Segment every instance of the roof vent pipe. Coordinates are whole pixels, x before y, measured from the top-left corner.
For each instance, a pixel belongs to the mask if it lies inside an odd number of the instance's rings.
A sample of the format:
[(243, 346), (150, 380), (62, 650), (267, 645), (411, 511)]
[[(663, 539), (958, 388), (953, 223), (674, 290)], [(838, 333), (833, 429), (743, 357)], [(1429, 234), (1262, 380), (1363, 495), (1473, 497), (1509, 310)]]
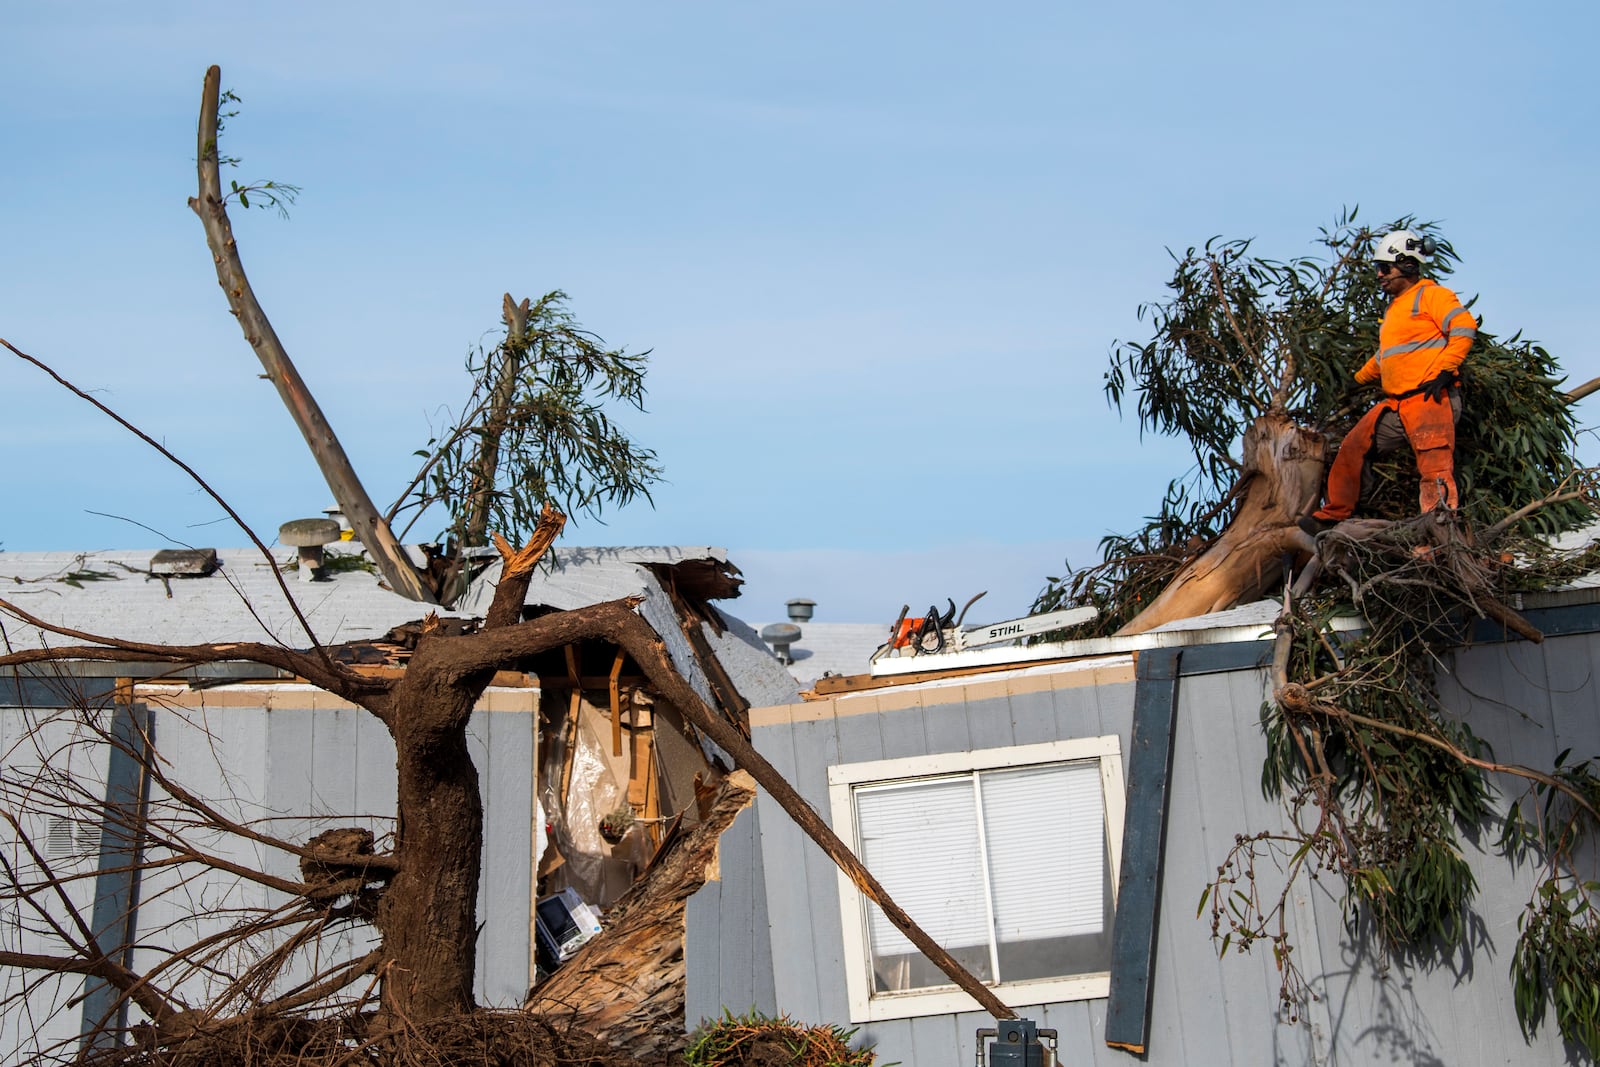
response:
[(799, 598), (786, 601), (788, 616), (792, 622), (801, 623), (810, 621), (814, 614), (815, 601), (808, 599)]
[(329, 519), (338, 523), (340, 528), (340, 540), (353, 540), (353, 528), (339, 504), (335, 504), (322, 510), (323, 514)]
[(790, 646), (801, 638), (801, 628), (791, 623), (774, 623), (762, 628), (759, 635), (763, 641), (772, 646), (774, 653), (779, 661), (786, 666), (792, 664), (793, 660)]
[(340, 525), (336, 520), (324, 518), (306, 518), (286, 522), (280, 526), (278, 535), (280, 543), (298, 548), (300, 576), (303, 581), (329, 580), (324, 571), (325, 555), (323, 546), (339, 541), (341, 537)]

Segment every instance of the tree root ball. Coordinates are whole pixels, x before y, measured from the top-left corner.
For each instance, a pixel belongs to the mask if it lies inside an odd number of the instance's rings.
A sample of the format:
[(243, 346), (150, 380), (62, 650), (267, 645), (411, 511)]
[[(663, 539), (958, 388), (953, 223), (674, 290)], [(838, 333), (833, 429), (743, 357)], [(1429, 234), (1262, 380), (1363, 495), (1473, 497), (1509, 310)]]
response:
[(562, 1028), (525, 1012), (481, 1010), (407, 1030), (378, 1036), (362, 1033), (361, 1020), (292, 1018), (214, 1023), (166, 1045), (156, 1045), (148, 1033), (132, 1045), (92, 1054), (82, 1062), (90, 1067), (264, 1067), (437, 1067), (441, 1064), (468, 1064), (484, 1067), (682, 1067), (682, 1059), (638, 1058), (611, 1048), (587, 1034)]

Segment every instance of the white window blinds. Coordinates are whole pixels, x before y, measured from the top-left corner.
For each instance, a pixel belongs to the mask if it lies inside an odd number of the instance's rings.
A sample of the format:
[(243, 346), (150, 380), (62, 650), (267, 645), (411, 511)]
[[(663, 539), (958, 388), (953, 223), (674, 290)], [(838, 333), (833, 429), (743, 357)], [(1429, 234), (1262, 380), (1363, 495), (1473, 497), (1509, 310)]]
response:
[(1095, 760), (984, 773), (980, 775), (984, 821), (998, 941), (1005, 943), (1098, 933), (1104, 924), (1105, 860), (1105, 819), (1099, 767)]
[[(857, 787), (854, 793), (858, 834), (863, 860), (891, 896), (940, 946), (951, 949), (1100, 933), (1105, 922), (1105, 816), (1098, 760), (1081, 761), (978, 772), (930, 780)], [(874, 904), (867, 909), (871, 950), (875, 958), (908, 954), (916, 950)]]
[[(895, 901), (940, 945), (948, 949), (989, 944), (988, 920), (978, 846), (977, 814), (970, 774), (954, 778), (858, 789), (856, 795), (859, 838), (865, 863)], [(906, 954), (917, 951), (873, 904), (869, 921), (872, 951), (878, 957)]]

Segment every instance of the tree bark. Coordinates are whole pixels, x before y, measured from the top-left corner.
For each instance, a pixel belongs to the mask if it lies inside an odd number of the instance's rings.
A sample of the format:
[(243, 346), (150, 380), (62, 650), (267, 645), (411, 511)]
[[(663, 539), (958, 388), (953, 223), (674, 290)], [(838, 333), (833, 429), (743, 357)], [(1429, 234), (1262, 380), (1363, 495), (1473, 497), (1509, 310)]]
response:
[(199, 194), (188, 203), (201, 220), (214, 261), (219, 283), (247, 339), (302, 433), (335, 498), (387, 583), (398, 593), (420, 603), (436, 603), (362, 485), (332, 429), (290, 359), (254, 295), (244, 271), (223, 202), (217, 145), (220, 68), (212, 65), (206, 74), (198, 131), (197, 161)]
[(423, 637), (391, 698), (396, 710), (390, 726), (397, 752), (397, 787), (396, 874), (381, 898), (375, 922), (382, 937), (386, 965), (381, 997), (381, 1010), (390, 1021), (419, 1023), (472, 1009), (477, 937), (476, 910), (483, 837), (483, 812), (478, 775), (467, 748), (466, 727), (473, 707), (493, 674), (479, 673), (451, 681), (442, 666), (450, 657), (451, 639)]
[[(545, 650), (585, 639), (603, 639), (628, 651), (654, 690), (752, 776), (910, 941), (990, 1015), (1012, 1019), (1016, 1014), (917, 926), (814, 810), (729, 721), (703, 700), (675, 668), (658, 633), (636, 612), (636, 599), (617, 600), (515, 623), (540, 546), (558, 531), (563, 517), (551, 507), (526, 550), (508, 554), (506, 569), (489, 614), (495, 624), (475, 634), (445, 636), (425, 625), (403, 676), (393, 682), (328, 671), (311, 655), (259, 645), (236, 644), (171, 648), (117, 641), (50, 626), (13, 608), (11, 612), (46, 629), (109, 645), (52, 650), (57, 659), (115, 660), (135, 655), (184, 663), (235, 659), (285, 665), (368, 710), (388, 726), (396, 746), (399, 815), (392, 877), (379, 903), (375, 923), (382, 939), (380, 1010), (386, 1025), (416, 1025), (471, 1010), (476, 956), (476, 903), (483, 839), (483, 815), (478, 776), (466, 746), (466, 729), (470, 713), (497, 670)], [(0, 666), (33, 661), (29, 652), (0, 657)]]
[(1243, 487), (1238, 511), (1220, 538), (1174, 577), (1154, 600), (1118, 633), (1140, 634), (1170, 622), (1226, 609), (1267, 595), (1283, 578), (1282, 560), (1286, 553), (1299, 554), (1302, 533), (1295, 524), (1315, 506), (1323, 492), (1325, 440), (1323, 436), (1295, 424), (1284, 414), (1267, 414), (1255, 420), (1245, 434), (1243, 449), (1244, 469), (1240, 476)]
[(516, 303), (507, 292), (503, 297), (503, 317), (507, 326), (507, 337), (503, 347), (497, 376), (491, 385), (491, 400), (473, 463), (474, 475), (467, 502), (468, 510), (462, 534), (462, 545), (466, 547), (483, 546), (487, 541), (491, 501), (499, 459), (500, 446), (526, 347), (527, 318), (531, 305), (529, 298)]

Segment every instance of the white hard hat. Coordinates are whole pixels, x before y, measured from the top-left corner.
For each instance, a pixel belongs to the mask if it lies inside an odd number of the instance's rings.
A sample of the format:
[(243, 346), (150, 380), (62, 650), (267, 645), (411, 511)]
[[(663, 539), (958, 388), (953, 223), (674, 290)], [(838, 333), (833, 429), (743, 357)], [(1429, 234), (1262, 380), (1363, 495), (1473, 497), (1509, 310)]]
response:
[(1375, 262), (1396, 262), (1401, 256), (1407, 256), (1425, 264), (1437, 248), (1437, 243), (1433, 237), (1419, 234), (1411, 230), (1398, 230), (1387, 234), (1378, 240), (1373, 257)]

